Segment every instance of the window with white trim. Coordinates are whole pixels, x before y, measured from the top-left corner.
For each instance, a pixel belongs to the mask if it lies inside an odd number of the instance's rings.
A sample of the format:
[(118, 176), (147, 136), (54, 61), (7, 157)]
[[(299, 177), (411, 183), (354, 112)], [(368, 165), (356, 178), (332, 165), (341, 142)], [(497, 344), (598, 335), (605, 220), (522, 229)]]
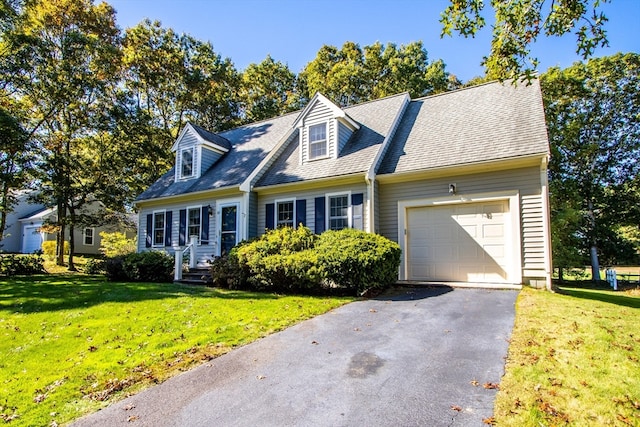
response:
[(340, 230), (349, 227), (349, 194), (343, 194), (341, 195), (329, 196), (329, 228), (331, 230)]
[(310, 160), (322, 158), (327, 156), (327, 126), (326, 122), (321, 124), (309, 126), (309, 158)]
[(86, 227), (83, 231), (83, 244), (89, 246), (93, 246), (94, 244), (94, 239), (95, 229), (90, 227)]
[(201, 221), (201, 207), (193, 207), (187, 209), (188, 233), (188, 237), (194, 236), (198, 236), (200, 239)]
[(165, 211), (158, 212), (153, 212), (153, 246), (164, 246), (165, 242)]
[(294, 222), (295, 214), (295, 205), (294, 201), (290, 200), (286, 201), (277, 202), (277, 219), (276, 224), (277, 228), (288, 227), (295, 228), (295, 220)]
[(193, 176), (194, 172), (194, 147), (189, 148), (181, 150), (181, 178), (187, 178)]

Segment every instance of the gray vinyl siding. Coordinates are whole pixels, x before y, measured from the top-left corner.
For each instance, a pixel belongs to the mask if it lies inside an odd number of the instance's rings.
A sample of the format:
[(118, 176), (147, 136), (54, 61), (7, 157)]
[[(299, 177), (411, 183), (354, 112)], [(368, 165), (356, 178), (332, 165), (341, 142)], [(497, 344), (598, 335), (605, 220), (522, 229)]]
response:
[[(215, 199), (204, 199), (196, 201), (191, 201), (187, 203), (174, 204), (170, 204), (160, 207), (146, 208), (142, 208), (139, 213), (138, 242), (138, 252), (153, 250), (162, 250), (173, 256), (176, 249), (185, 247), (179, 245), (179, 234), (180, 210), (189, 207), (199, 206), (200, 207), (210, 205), (215, 211), (216, 203)], [(161, 211), (163, 210), (172, 212), (171, 239), (172, 247), (161, 246), (148, 248), (146, 247), (147, 223), (147, 215), (151, 214), (155, 211)], [(198, 264), (202, 265), (206, 265), (206, 261), (210, 259), (215, 255), (217, 246), (216, 225), (217, 215), (209, 216), (209, 244), (199, 244), (196, 250)], [(185, 243), (188, 244), (188, 235)]]
[(544, 244), (543, 223), (544, 219), (539, 167), (526, 168), (468, 175), (453, 176), (426, 180), (418, 180), (399, 183), (380, 184), (378, 203), (379, 212), (378, 221), (381, 234), (398, 243), (398, 202), (405, 200), (428, 199), (448, 196), (448, 184), (456, 183), (457, 195), (462, 197), (466, 194), (474, 194), (504, 191), (517, 190), (520, 196), (521, 244), (522, 253), (521, 258), (523, 273), (527, 270), (529, 275), (533, 277), (544, 277)]
[(280, 193), (275, 195), (261, 196), (258, 197), (258, 234), (263, 234), (266, 227), (265, 221), (266, 215), (265, 205), (273, 203), (277, 200), (289, 200), (294, 199), (299, 200), (306, 199), (306, 226), (315, 232), (315, 198), (329, 194), (341, 193), (341, 192), (354, 194), (363, 193), (363, 224), (367, 223), (369, 214), (366, 208), (368, 201), (366, 183), (361, 184), (357, 184), (346, 186), (334, 186), (311, 190), (286, 192)]
[(326, 132), (327, 140), (327, 153), (329, 157), (336, 157), (337, 152), (336, 137), (336, 122), (333, 118), (331, 109), (322, 103), (317, 101), (314, 107), (309, 112), (304, 121), (302, 149), (302, 162), (305, 163), (309, 161), (309, 154), (308, 149), (309, 139), (308, 130), (309, 126), (325, 123), (327, 123), (327, 128)]
[(252, 238), (258, 236), (258, 219), (257, 214), (258, 210), (258, 194), (252, 191), (249, 195), (248, 221), (248, 238)]
[(338, 151), (337, 155), (339, 156), (344, 146), (347, 142), (353, 133), (351, 129), (344, 124), (340, 122), (338, 122)]
[(203, 146), (201, 149), (202, 158), (201, 159), (201, 165), (200, 174), (202, 174), (218, 160), (222, 155), (222, 154), (209, 149)]

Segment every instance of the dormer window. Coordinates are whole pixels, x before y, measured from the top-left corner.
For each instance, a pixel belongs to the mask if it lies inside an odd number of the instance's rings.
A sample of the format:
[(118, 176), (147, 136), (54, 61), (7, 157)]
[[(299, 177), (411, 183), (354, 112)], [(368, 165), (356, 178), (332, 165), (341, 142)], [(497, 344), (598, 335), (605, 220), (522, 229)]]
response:
[(327, 137), (326, 133), (327, 125), (326, 123), (315, 125), (309, 126), (309, 159), (312, 160), (327, 157)]
[(192, 147), (187, 149), (183, 149), (181, 153), (181, 178), (187, 178), (193, 176), (194, 168), (193, 159), (194, 161), (194, 148)]

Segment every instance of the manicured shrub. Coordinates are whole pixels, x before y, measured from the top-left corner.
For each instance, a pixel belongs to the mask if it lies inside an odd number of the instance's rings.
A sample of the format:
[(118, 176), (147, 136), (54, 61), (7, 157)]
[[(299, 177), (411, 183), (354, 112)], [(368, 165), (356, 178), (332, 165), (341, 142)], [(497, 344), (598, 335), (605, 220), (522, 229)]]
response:
[(105, 259), (97, 259), (91, 258), (85, 263), (83, 271), (87, 274), (103, 274), (105, 271)]
[(401, 250), (398, 244), (382, 236), (353, 229), (344, 229), (339, 231), (327, 231), (320, 235), (315, 248), (318, 255), (318, 260), (324, 271), (328, 280), (340, 287), (344, 287), (360, 294), (369, 289), (382, 289), (396, 282), (400, 262)]
[[(44, 256), (48, 259), (54, 259), (56, 256), (56, 247), (57, 243), (54, 239), (50, 241), (44, 241), (41, 246)], [(68, 255), (70, 250), (68, 241), (64, 241), (64, 255)]]
[(128, 255), (128, 254), (136, 252), (137, 248), (137, 237), (129, 239), (127, 238), (125, 233), (119, 232), (103, 232), (105, 231), (99, 233), (101, 238), (100, 251), (107, 257), (112, 257)]
[(19, 255), (11, 254), (9, 255), (0, 255), (0, 275), (10, 276), (19, 275), (30, 275), (47, 273), (43, 266), (44, 260), (41, 255)]
[(125, 256), (122, 265), (124, 272), (127, 277), (127, 280), (136, 281), (161, 282), (172, 282), (172, 273), (174, 266), (174, 258), (164, 252), (156, 251), (147, 251), (149, 252), (133, 253)]
[(126, 281), (128, 278), (123, 266), (124, 262), (124, 257), (115, 257), (111, 258), (107, 258), (104, 263), (105, 276), (111, 281)]

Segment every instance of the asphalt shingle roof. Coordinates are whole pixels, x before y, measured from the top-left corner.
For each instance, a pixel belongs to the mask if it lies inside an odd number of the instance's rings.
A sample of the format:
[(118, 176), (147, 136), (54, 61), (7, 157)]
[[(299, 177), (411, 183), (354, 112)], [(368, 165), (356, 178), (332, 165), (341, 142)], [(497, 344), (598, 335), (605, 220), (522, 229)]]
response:
[(378, 170), (378, 174), (387, 174), (419, 170), (548, 153), (549, 149), (539, 83), (536, 79), (530, 87), (522, 83), (515, 87), (508, 82), (503, 84), (496, 82), (459, 90), (412, 101), (407, 108), (392, 142)]
[(139, 196), (136, 200), (146, 200), (227, 187), (239, 186), (258, 165), (277, 143), (286, 135), (297, 116), (296, 112), (272, 119), (254, 123), (220, 133), (219, 136), (229, 142), (230, 146), (229, 152), (224, 154), (222, 158), (212, 165), (207, 171), (203, 171), (201, 178), (175, 182), (175, 166)]
[(345, 108), (345, 112), (360, 125), (360, 129), (355, 132), (339, 154), (337, 158), (329, 158), (301, 164), (298, 150), (299, 138), (289, 145), (282, 154), (258, 181), (255, 187), (260, 187), (272, 185), (360, 173), (367, 172), (389, 131), (406, 97), (405, 93)]

